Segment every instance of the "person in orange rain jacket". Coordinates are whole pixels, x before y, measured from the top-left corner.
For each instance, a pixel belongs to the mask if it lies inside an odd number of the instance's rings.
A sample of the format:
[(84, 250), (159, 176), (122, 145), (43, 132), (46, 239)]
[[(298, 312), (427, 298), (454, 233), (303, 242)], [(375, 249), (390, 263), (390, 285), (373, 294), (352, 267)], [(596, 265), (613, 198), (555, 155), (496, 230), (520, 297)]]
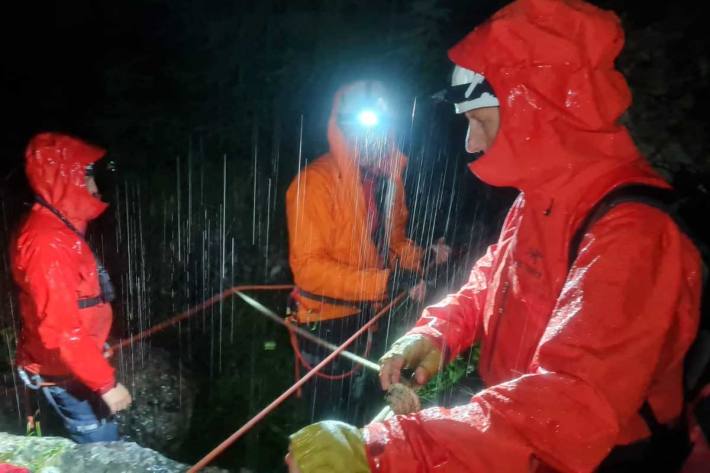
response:
[(13, 277), (20, 290), (19, 296), (22, 319), (22, 329), (19, 337), (16, 362), (21, 376), (28, 389), (41, 390), (50, 408), (72, 439), (79, 443), (119, 440), (118, 430), (112, 414), (128, 407), (132, 398), (125, 387), (116, 381), (113, 369), (105, 357), (104, 348), (111, 327), (113, 290), (108, 276), (84, 237), (87, 223), (98, 216), (108, 207), (101, 199), (92, 173), (94, 164), (104, 156), (104, 150), (67, 135), (56, 133), (40, 133), (32, 138), (26, 149), (26, 173), (31, 187), (35, 194), (35, 202), (20, 229), (11, 249)]
[[(420, 301), (424, 298), (426, 286), (422, 279), (423, 249), (405, 236), (408, 214), (402, 177), (407, 160), (396, 147), (393, 132), (393, 114), (382, 82), (363, 80), (344, 86), (336, 95), (328, 125), (329, 152), (309, 164), (291, 183), (286, 196), (290, 253), (289, 258), (296, 286), (292, 294), (293, 312), (296, 322), (307, 325), (320, 337), (336, 345), (349, 338), (371, 313), (372, 308), (401, 290), (407, 289), (411, 298)], [(345, 379), (352, 368), (339, 360), (330, 365), (329, 374), (344, 381), (339, 383), (310, 383), (317, 397), (312, 402), (314, 417), (323, 414), (343, 415), (343, 404), (351, 405), (350, 384)], [(298, 350), (307, 364), (314, 365), (328, 353), (320, 347), (301, 340)], [(440, 263), (448, 260), (450, 248), (441, 241), (431, 246), (434, 261)]]
[(451, 87), (445, 94), (468, 119), (467, 151), (474, 154), (469, 169), (490, 185), (515, 187), (521, 191), (503, 225), (499, 239), (475, 265), (465, 286), (425, 310), (414, 328), (395, 343), (381, 361), (381, 383), (384, 389), (399, 380), (401, 367), (416, 369), (414, 383), (424, 384), (440, 366), (474, 343), (481, 342), (479, 372), (487, 387), (464, 404), (450, 409), (434, 407), (372, 423), (361, 430), (337, 421), (312, 424), (293, 435), (287, 460), (292, 472), (448, 472), (565, 472), (678, 471), (682, 456), (676, 456), (674, 431), (683, 418), (683, 359), (698, 330), (702, 264), (697, 249), (668, 213), (636, 200), (615, 205), (584, 231), (576, 252), (571, 241), (597, 203), (611, 192), (631, 185), (662, 190), (671, 187), (646, 163), (619, 119), (631, 102), (630, 90), (613, 63), (623, 45), (623, 32), (617, 16), (580, 0), (516, 0), (500, 10), (448, 51), (455, 66)]

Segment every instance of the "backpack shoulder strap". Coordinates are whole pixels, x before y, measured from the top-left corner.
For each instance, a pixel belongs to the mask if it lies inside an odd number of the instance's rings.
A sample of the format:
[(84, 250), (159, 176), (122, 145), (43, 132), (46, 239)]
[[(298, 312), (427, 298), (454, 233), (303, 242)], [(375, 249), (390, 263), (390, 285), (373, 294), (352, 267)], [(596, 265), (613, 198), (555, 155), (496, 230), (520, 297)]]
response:
[(571, 268), (578, 255), (581, 243), (585, 235), (593, 225), (617, 205), (628, 202), (641, 203), (661, 210), (668, 214), (679, 226), (681, 230), (685, 232), (685, 228), (680, 223), (676, 217), (673, 208), (676, 198), (673, 192), (669, 190), (645, 185), (627, 185), (614, 190), (605, 195), (590, 211), (584, 219), (574, 234), (570, 244), (568, 258), (568, 270)]

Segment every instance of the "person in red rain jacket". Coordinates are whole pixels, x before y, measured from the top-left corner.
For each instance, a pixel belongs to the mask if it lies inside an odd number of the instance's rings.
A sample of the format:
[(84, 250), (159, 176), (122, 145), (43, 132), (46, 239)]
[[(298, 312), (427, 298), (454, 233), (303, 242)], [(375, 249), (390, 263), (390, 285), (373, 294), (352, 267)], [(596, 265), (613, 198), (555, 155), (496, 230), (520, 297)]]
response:
[(467, 403), (450, 409), (435, 407), (373, 423), (360, 430), (335, 421), (309, 425), (292, 436), (288, 460), (292, 472), (447, 472), (515, 472), (672, 471), (655, 464), (646, 469), (615, 467), (608, 461), (619, 451), (640, 455), (639, 465), (667, 446), (651, 437), (650, 417), (669, 429), (683, 416), (683, 359), (698, 330), (702, 264), (696, 248), (665, 212), (640, 202), (618, 204), (587, 229), (574, 261), (568, 262), (571, 240), (592, 208), (610, 191), (633, 184), (667, 189), (669, 185), (645, 162), (619, 119), (630, 103), (632, 95), (613, 63), (623, 45), (623, 33), (617, 16), (579, 0), (518, 0), (506, 6), (448, 51), (456, 66), (450, 91), (458, 113), (464, 113), (469, 123), (466, 149), (477, 156), (470, 164), (471, 172), (490, 185), (515, 187), (521, 191), (505, 220), (499, 239), (475, 265), (465, 286), (426, 310), (414, 328), (395, 343), (381, 361), (381, 381), (384, 388), (399, 380), (401, 367), (415, 368), (415, 382), (422, 385), (446, 362), (476, 342), (482, 343), (479, 371), (487, 386)]
[(104, 348), (112, 321), (110, 280), (83, 236), (88, 222), (98, 217), (108, 206), (102, 202), (92, 175), (93, 164), (104, 156), (104, 150), (67, 135), (56, 133), (42, 133), (33, 137), (26, 148), (26, 174), (36, 199), (11, 248), (13, 276), (19, 288), (22, 327), (17, 348), (17, 364), (28, 387), (41, 390), (48, 404), (61, 422), (71, 438), (80, 443), (118, 440), (118, 428), (111, 414), (130, 406), (131, 396), (124, 386), (116, 382), (114, 371), (104, 355)]

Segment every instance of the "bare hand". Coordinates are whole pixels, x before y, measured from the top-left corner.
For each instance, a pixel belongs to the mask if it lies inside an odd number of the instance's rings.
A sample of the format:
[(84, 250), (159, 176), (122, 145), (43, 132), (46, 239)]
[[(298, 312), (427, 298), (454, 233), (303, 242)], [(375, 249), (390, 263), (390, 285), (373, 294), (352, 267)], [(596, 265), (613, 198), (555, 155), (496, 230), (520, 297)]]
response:
[(450, 258), (452, 250), (450, 246), (446, 245), (443, 237), (438, 239), (436, 243), (430, 246), (430, 248), (434, 253), (434, 259), (436, 266), (445, 263)]
[(440, 350), (426, 337), (422, 335), (405, 335), (394, 343), (390, 349), (380, 360), (380, 380), (382, 388), (386, 390), (393, 384), (400, 382), (401, 369), (407, 368), (415, 370), (413, 382), (417, 385), (423, 385), (440, 370), (443, 359)]
[(127, 388), (120, 383), (117, 383), (115, 387), (100, 396), (107, 405), (113, 414), (129, 407), (132, 402), (132, 398)]
[(409, 298), (419, 303), (423, 302), (426, 295), (426, 283), (422, 280), (411, 288), (409, 290), (408, 294)]

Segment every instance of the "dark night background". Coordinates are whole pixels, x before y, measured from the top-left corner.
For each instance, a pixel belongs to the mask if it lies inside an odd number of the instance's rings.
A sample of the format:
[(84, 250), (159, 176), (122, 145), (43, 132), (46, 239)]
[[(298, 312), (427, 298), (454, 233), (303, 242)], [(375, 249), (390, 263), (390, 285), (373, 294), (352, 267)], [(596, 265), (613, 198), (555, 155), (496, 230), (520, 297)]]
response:
[[(123, 294), (116, 308), (116, 337), (145, 327), (237, 283), (288, 282), (283, 193), (300, 165), (326, 151), (325, 123), (335, 88), (354, 78), (375, 77), (390, 83), (405, 118), (410, 116), (414, 96), (418, 107), (413, 122), (402, 119), (401, 145), (410, 158), (407, 184), (412, 210), (412, 235), (424, 244), (441, 235), (468, 252), (442, 278), (455, 285), (479, 251), (495, 235), (500, 218), (515, 193), (483, 185), (466, 171), (462, 154), (464, 126), (450, 111), (431, 106), (424, 98), (446, 84), (451, 68), (445, 50), (507, 1), (486, 0), (278, 0), (246, 1), (128, 0), (120, 2), (77, 0), (14, 3), (0, 12), (0, 190), (2, 265), (0, 269), (0, 328), (17, 325), (5, 250), (12, 231), (31, 198), (23, 178), (22, 153), (28, 138), (40, 130), (67, 131), (106, 147), (119, 169), (103, 190), (113, 207), (94, 226), (91, 236)], [(634, 104), (624, 119), (644, 154), (670, 179), (685, 198), (685, 211), (691, 220), (706, 218), (709, 209), (710, 143), (707, 114), (710, 89), (710, 41), (705, 18), (690, 1), (599, 0), (592, 3), (617, 11), (627, 32), (627, 46), (618, 62), (634, 91)], [(244, 314), (231, 302), (203, 315), (197, 326), (186, 326), (177, 338), (155, 339), (155, 344), (175, 354), (196, 374), (195, 408), (184, 448), (167, 453), (185, 462), (195, 461), (281, 392), (293, 381), (286, 335), (264, 321)], [(281, 410), (219, 460), (224, 467), (266, 471), (277, 469), (288, 433), (304, 423), (304, 414), (294, 401), (288, 413)], [(280, 348), (265, 353), (260, 342), (274, 340)], [(283, 306), (283, 294), (269, 300), (275, 307)]]

